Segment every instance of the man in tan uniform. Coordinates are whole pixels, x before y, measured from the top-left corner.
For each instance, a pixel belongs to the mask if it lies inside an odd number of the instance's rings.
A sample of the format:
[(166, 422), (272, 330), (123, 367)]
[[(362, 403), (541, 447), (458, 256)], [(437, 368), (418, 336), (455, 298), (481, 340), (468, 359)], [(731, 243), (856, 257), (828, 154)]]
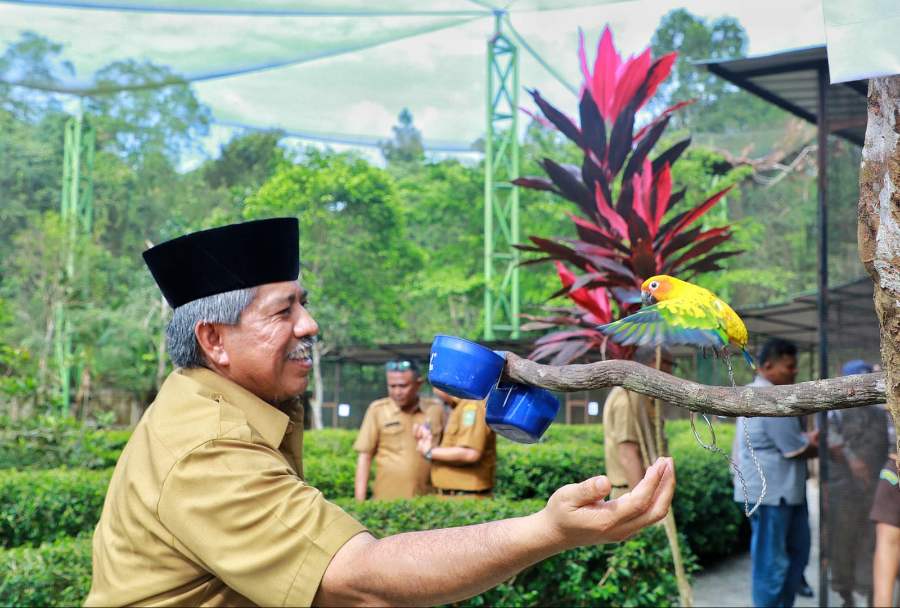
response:
[(432, 462), (431, 480), (439, 495), (451, 497), (490, 497), (494, 484), (496, 465), (496, 435), (486, 423), (486, 401), (463, 400), (452, 396), (439, 389), (434, 389), (435, 394), (453, 408), (439, 445), (435, 446), (436, 436), (424, 427), (419, 427), (416, 434), (418, 439), (417, 448), (420, 454)]
[(376, 467), (376, 475), (372, 499), (381, 500), (407, 498), (432, 493), (433, 489), (430, 479), (430, 462), (417, 453), (414, 429), (418, 426), (427, 426), (440, 436), (442, 425), (442, 406), (436, 400), (421, 398), (418, 393), (423, 382), (416, 364), (411, 361), (389, 361), (386, 366), (386, 375), (389, 397), (373, 401), (367, 409), (353, 449), (358, 452), (355, 481), (355, 499), (365, 501), (370, 468), (374, 456)]
[[(618, 498), (636, 486), (646, 472), (645, 462), (653, 463), (657, 457), (655, 445), (657, 435), (653, 400), (648, 397), (617, 386), (609, 394), (604, 404), (603, 422), (606, 474), (612, 485), (611, 498)], [(655, 368), (656, 358), (655, 349), (641, 348), (636, 353), (635, 360)], [(674, 361), (671, 355), (664, 351), (661, 358), (661, 370), (668, 373), (672, 372)], [(661, 428), (659, 432), (665, 442), (664, 430)], [(664, 421), (660, 415), (660, 425), (664, 427)]]
[(298, 221), (293, 217), (232, 225), (179, 237), (144, 252), (145, 260), (174, 313), (167, 329), (167, 349), (176, 367), (134, 431), (117, 464), (93, 538), (93, 571), (88, 606), (150, 605), (161, 606), (421, 605), (455, 603), (482, 592), (542, 559), (577, 546), (620, 541), (663, 517), (670, 506), (675, 484), (672, 460), (660, 458), (633, 492), (613, 502), (602, 501), (611, 489), (607, 478), (599, 476), (558, 489), (543, 509), (524, 517), (450, 529), (407, 533), (378, 539), (304, 480), (302, 462), (302, 416), (295, 397), (305, 392), (317, 324), (306, 309), (306, 294), (299, 284)]

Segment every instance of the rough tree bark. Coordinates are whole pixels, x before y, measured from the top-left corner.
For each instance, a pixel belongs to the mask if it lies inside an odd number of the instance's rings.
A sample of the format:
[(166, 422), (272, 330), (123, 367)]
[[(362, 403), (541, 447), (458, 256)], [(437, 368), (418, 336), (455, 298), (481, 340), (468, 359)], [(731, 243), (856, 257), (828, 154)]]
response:
[(769, 387), (741, 387), (735, 388), (704, 385), (675, 377), (633, 361), (613, 360), (581, 365), (553, 366), (544, 365), (507, 353), (506, 376), (514, 381), (566, 392), (618, 386), (699, 412), (727, 416), (797, 416), (828, 410), (883, 403), (885, 399), (885, 384), (883, 372), (813, 381), (790, 385)]
[(900, 76), (870, 80), (868, 98), (868, 121), (860, 173), (860, 197), (858, 205), (858, 234), (860, 257), (874, 283), (874, 300), (881, 331), (881, 356), (886, 375), (886, 397), (896, 428), (900, 428), (900, 336)]

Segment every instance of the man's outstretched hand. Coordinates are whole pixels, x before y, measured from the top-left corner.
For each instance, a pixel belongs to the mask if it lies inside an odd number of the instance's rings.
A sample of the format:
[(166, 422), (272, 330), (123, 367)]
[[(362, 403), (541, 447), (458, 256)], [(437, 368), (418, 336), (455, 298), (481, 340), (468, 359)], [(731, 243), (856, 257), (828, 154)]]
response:
[(544, 530), (549, 536), (548, 541), (562, 549), (621, 541), (633, 535), (641, 529), (662, 519), (668, 513), (674, 493), (675, 485), (674, 461), (670, 458), (660, 458), (647, 471), (640, 483), (630, 492), (614, 500), (604, 500), (611, 490), (611, 484), (606, 476), (598, 476), (576, 484), (569, 484), (558, 489), (550, 498), (547, 505), (539, 514), (544, 521)]

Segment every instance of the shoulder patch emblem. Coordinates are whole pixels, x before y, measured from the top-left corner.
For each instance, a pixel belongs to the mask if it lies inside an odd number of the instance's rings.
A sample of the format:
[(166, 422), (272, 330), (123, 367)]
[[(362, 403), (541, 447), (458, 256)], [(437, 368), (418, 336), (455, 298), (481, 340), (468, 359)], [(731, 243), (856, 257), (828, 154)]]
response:
[(466, 407), (463, 413), (463, 417), (462, 424), (467, 427), (474, 425), (476, 417), (477, 412), (476, 408)]

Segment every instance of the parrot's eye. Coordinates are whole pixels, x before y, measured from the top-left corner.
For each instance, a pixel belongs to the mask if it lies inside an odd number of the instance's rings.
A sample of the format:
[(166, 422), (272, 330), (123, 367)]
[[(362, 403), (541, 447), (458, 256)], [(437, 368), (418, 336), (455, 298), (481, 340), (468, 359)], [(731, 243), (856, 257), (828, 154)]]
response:
[(659, 282), (657, 281), (653, 281), (649, 284), (649, 288), (650, 290), (654, 290), (658, 289), (659, 285)]

